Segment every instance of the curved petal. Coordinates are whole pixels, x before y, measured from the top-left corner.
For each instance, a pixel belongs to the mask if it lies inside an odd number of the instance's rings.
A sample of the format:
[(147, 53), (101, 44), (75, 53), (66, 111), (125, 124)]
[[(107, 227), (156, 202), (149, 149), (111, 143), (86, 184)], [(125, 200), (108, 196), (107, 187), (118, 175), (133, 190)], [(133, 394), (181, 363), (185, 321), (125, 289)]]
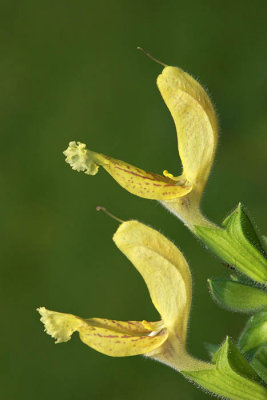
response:
[(143, 198), (161, 200), (166, 200), (184, 196), (192, 190), (192, 187), (182, 176), (180, 180), (176, 178), (171, 179), (170, 176), (163, 176), (142, 170), (123, 161), (117, 160), (105, 155), (93, 152), (86, 149), (86, 145), (79, 142), (77, 144), (74, 141), (69, 143), (69, 147), (64, 153), (66, 156), (66, 162), (70, 164), (73, 169), (79, 171), (83, 171), (87, 174), (94, 175), (98, 172), (99, 164), (124, 188), (131, 193)]
[(218, 131), (217, 119), (215, 111), (209, 96), (198, 82), (188, 74), (177, 67), (166, 66), (158, 77), (157, 84), (161, 94), (166, 104), (170, 111), (176, 125), (178, 141), (178, 148), (183, 166), (183, 173), (190, 183), (198, 186), (198, 191), (201, 193), (207, 180), (214, 157), (217, 143)]
[(186, 333), (191, 301), (191, 274), (187, 262), (177, 247), (165, 237), (155, 230), (137, 221), (128, 221), (121, 224), (118, 229), (113, 238), (114, 241), (119, 248), (133, 264), (143, 277), (149, 290), (152, 301), (159, 312), (166, 328), (175, 331), (185, 343)]
[(96, 350), (104, 354), (115, 357), (143, 354), (154, 350), (162, 345), (168, 337), (167, 331), (163, 326), (162, 322), (150, 322), (128, 321), (124, 322), (97, 318), (87, 319), (83, 319), (74, 315), (50, 311), (41, 306), (38, 310), (41, 315), (41, 320), (45, 326), (45, 331), (50, 335), (56, 339), (56, 343), (66, 342), (71, 339), (71, 335), (78, 330), (81, 339), (84, 343)]

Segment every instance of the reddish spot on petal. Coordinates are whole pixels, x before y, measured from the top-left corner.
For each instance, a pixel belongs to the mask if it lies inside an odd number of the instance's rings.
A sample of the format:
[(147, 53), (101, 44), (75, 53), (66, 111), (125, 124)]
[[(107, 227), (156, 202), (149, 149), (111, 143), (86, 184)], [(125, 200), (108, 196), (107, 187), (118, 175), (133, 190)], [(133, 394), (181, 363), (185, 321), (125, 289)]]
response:
[(141, 340), (145, 338), (150, 338), (151, 340), (151, 337), (147, 336), (141, 336), (135, 339), (130, 340), (133, 341), (133, 342)]
[(116, 335), (102, 335), (99, 333), (95, 334), (100, 337), (109, 338), (116, 338), (120, 336)]

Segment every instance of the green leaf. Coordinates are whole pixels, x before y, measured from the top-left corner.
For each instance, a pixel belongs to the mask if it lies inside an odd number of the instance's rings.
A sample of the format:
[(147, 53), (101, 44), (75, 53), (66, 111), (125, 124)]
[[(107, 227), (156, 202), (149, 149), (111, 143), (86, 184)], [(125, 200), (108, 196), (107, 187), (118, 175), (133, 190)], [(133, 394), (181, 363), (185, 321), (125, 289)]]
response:
[(209, 355), (210, 355), (211, 359), (213, 358), (215, 354), (218, 350), (220, 346), (219, 345), (206, 342), (205, 341), (204, 346), (205, 348)]
[(244, 211), (240, 203), (237, 208), (227, 217), (223, 223), (224, 229), (218, 228), (213, 228), (201, 226), (195, 226), (195, 231), (198, 236), (210, 249), (227, 263), (235, 268), (242, 273), (246, 275), (251, 279), (263, 283), (267, 283), (267, 259), (265, 258), (265, 254), (255, 231), (252, 225)]
[(260, 347), (255, 354), (250, 364), (251, 364), (261, 378), (267, 383), (267, 345)]
[(210, 289), (211, 294), (214, 300), (220, 305), (224, 307), (233, 311), (249, 313), (258, 311), (264, 308), (267, 308), (267, 292), (255, 287), (252, 287), (238, 282), (225, 279), (213, 278), (215, 279), (209, 279), (208, 282)]
[(228, 338), (217, 352), (215, 356), (216, 366), (214, 369), (182, 372), (184, 376), (195, 382), (210, 392), (231, 400), (266, 400), (267, 396), (267, 390), (257, 382), (259, 379), (256, 373), (238, 350), (231, 342)]
[(267, 344), (267, 311), (263, 311), (257, 314), (256, 314), (250, 318), (238, 342), (238, 346), (242, 353), (247, 353), (247, 355), (251, 357), (261, 346)]

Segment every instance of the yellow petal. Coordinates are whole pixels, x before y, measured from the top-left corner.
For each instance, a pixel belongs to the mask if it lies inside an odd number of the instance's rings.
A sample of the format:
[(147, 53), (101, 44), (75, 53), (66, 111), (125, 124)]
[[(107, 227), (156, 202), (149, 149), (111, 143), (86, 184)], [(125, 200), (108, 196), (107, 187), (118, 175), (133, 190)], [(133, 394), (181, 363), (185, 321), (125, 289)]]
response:
[(178, 148), (183, 167), (183, 175), (187, 178), (189, 182), (197, 186), (201, 193), (208, 177), (215, 153), (217, 142), (218, 130), (216, 113), (209, 97), (200, 84), (188, 74), (176, 67), (167, 66), (158, 77), (157, 82), (158, 87), (165, 102), (170, 111), (176, 125), (178, 140)]
[(68, 149), (64, 153), (66, 156), (66, 162), (70, 164), (73, 169), (79, 171), (83, 171), (87, 174), (95, 175), (98, 170), (98, 166), (100, 165), (124, 188), (133, 194), (143, 198), (161, 200), (167, 200), (183, 196), (190, 192), (193, 187), (182, 177), (180, 179), (163, 176), (142, 170), (127, 163), (102, 154), (96, 153), (86, 149), (86, 145), (79, 142), (70, 142)]
[(153, 351), (164, 343), (167, 338), (168, 334), (161, 321), (157, 322), (150, 322), (128, 321), (124, 322), (97, 318), (83, 319), (74, 315), (50, 311), (41, 306), (38, 310), (41, 315), (41, 320), (45, 326), (45, 331), (50, 335), (56, 339), (56, 343), (65, 342), (70, 340), (71, 336), (75, 331), (79, 332), (80, 338), (84, 343), (96, 350), (104, 354), (115, 357), (143, 354)]
[(113, 238), (118, 247), (133, 264), (140, 273), (145, 281), (149, 291), (153, 303), (159, 312), (166, 328), (175, 331), (184, 342), (186, 338), (186, 333), (191, 301), (191, 274), (187, 262), (177, 247), (165, 237), (155, 230), (137, 221), (128, 221), (121, 224)]

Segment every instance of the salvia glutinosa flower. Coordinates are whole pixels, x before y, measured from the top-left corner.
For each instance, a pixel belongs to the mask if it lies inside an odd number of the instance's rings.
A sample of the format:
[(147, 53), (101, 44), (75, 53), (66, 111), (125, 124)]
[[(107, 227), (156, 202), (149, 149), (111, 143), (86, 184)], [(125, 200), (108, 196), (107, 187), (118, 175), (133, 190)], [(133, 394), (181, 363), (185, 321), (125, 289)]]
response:
[(48, 310), (43, 307), (38, 309), (45, 327), (46, 332), (56, 339), (56, 343), (69, 341), (73, 332), (78, 331), (81, 339), (84, 343), (96, 350), (107, 355), (117, 357), (122, 356), (145, 355), (165, 363), (178, 370), (196, 370), (206, 368), (214, 368), (210, 365), (192, 357), (186, 350), (186, 340), (192, 293), (190, 272), (187, 262), (177, 247), (159, 232), (137, 221), (126, 221), (120, 225), (113, 238), (116, 245), (133, 264), (143, 278), (148, 288), (152, 302), (160, 315), (160, 320), (155, 322), (139, 321), (118, 321), (99, 318), (84, 319), (77, 316)]
[(210, 224), (203, 216), (200, 210), (200, 204), (201, 196), (210, 172), (216, 150), (218, 131), (216, 112), (208, 95), (201, 85), (188, 74), (177, 67), (166, 66), (158, 77), (157, 84), (161, 94), (174, 120), (177, 132), (179, 154), (182, 162), (183, 170), (181, 175), (174, 176), (166, 170), (160, 175), (142, 170), (127, 163), (102, 154), (87, 150), (86, 145), (79, 142), (72, 141), (65, 152), (66, 160), (74, 170), (83, 171), (87, 174), (94, 175), (98, 172), (99, 166), (103, 167), (120, 185), (131, 193), (144, 198), (157, 200), (180, 218), (193, 231), (195, 225), (206, 225)]

